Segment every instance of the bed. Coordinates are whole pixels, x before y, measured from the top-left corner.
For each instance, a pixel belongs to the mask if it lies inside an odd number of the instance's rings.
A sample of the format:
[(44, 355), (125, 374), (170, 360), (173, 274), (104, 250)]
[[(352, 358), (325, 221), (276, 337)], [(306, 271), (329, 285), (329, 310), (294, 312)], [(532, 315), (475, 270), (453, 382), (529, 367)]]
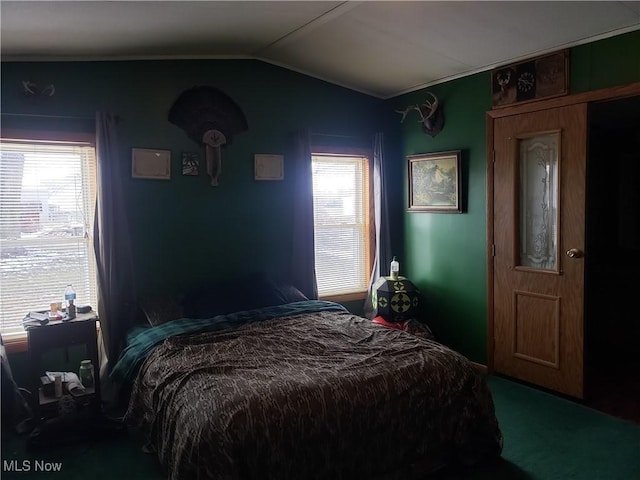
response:
[(470, 466), (501, 455), (502, 437), (484, 377), (462, 355), (432, 340), (377, 324), (353, 314), (337, 303), (307, 299), (199, 318), (182, 317), (133, 333), (111, 376), (133, 383), (126, 421), (131, 427), (140, 429), (170, 479), (419, 479), (450, 464)]

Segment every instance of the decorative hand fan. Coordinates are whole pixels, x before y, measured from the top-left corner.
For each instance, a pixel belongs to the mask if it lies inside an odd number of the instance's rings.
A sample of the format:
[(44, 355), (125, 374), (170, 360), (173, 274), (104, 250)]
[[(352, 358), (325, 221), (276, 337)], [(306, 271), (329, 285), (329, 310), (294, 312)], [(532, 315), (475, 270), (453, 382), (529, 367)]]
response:
[(233, 135), (247, 130), (248, 126), (243, 112), (231, 98), (221, 91), (213, 87), (205, 86), (197, 86), (183, 92), (174, 103), (169, 111), (168, 120), (184, 130), (188, 136), (198, 144), (204, 144), (207, 164), (207, 172), (211, 177), (211, 186), (217, 186), (221, 168), (221, 147), (232, 143)]

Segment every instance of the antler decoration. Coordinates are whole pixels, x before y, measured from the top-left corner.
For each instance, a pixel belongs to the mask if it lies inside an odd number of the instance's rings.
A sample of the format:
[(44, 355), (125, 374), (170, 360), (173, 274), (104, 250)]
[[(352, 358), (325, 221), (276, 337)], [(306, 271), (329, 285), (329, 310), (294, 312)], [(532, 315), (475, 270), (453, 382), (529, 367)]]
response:
[(444, 125), (444, 120), (443, 109), (437, 97), (432, 92), (426, 92), (434, 99), (431, 101), (427, 100), (421, 105), (417, 104), (408, 106), (403, 110), (396, 110), (396, 112), (402, 114), (401, 124), (404, 121), (408, 113), (413, 110), (418, 111), (420, 118), (418, 121), (422, 124), (422, 128), (425, 133), (433, 137), (435, 137), (442, 129)]
[(32, 81), (26, 80), (22, 80), (21, 83), (23, 92), (26, 96), (30, 96), (34, 97), (38, 96), (45, 97), (49, 97), (53, 96), (55, 92), (55, 88), (53, 84), (50, 84), (43, 87)]

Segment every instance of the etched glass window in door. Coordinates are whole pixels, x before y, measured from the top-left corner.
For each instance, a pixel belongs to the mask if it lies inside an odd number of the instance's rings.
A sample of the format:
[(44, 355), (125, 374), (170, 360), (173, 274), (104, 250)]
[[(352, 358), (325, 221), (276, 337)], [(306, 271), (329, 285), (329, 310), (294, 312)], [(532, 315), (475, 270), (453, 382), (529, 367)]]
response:
[(522, 139), (519, 144), (520, 198), (520, 266), (548, 270), (557, 270), (558, 199), (558, 164), (559, 134), (555, 132)]

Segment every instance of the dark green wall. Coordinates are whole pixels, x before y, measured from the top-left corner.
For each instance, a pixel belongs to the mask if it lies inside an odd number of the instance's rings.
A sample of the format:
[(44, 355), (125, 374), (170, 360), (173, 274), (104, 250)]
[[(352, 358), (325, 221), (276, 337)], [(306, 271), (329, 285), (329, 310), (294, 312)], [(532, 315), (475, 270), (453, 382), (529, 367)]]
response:
[[(428, 321), (441, 340), (475, 361), (486, 362), (486, 144), (485, 115), (491, 106), (489, 71), (429, 87), (445, 104), (446, 128), (435, 139), (424, 135), (413, 117), (400, 124), (396, 110), (426, 100), (424, 90), (383, 101), (258, 61), (244, 60), (176, 61), (2, 63), (1, 113), (90, 117), (99, 109), (119, 115), (120, 160), (129, 172), (131, 147), (172, 150), (172, 180), (164, 181), (131, 179), (127, 172), (122, 179), (129, 210), (121, 225), (132, 233), (139, 292), (183, 289), (207, 279), (259, 270), (280, 272), (288, 266), (292, 224), (292, 186), (289, 163), (286, 156), (284, 182), (254, 182), (253, 175), (254, 153), (287, 154), (289, 132), (304, 127), (318, 133), (354, 136), (352, 144), (369, 146), (373, 132), (385, 131), (385, 158), (393, 253), (400, 258), (401, 272), (411, 278), (424, 293)], [(182, 152), (204, 152), (178, 128), (167, 121), (167, 112), (179, 93), (195, 85), (209, 85), (221, 89), (238, 103), (247, 117), (250, 130), (237, 136), (225, 151), (219, 188), (210, 187), (205, 174), (195, 178), (180, 175), (179, 159)], [(463, 214), (407, 213), (407, 155), (458, 149), (463, 150)], [(571, 93), (640, 81), (640, 32), (634, 32), (571, 49)], [(2, 116), (3, 127), (60, 128), (92, 127), (91, 121)], [(56, 85), (56, 96), (36, 103), (20, 94), (20, 80)]]
[[(2, 63), (2, 127), (65, 129), (94, 127), (90, 119), (98, 109), (119, 115), (120, 160), (126, 170), (122, 180), (128, 207), (128, 218), (123, 218), (120, 228), (130, 229), (135, 254), (134, 265), (139, 293), (184, 289), (209, 279), (262, 270), (283, 275), (289, 267), (291, 245), (293, 190), (288, 138), (292, 131), (305, 127), (318, 134), (335, 134), (354, 138), (312, 137), (322, 143), (334, 141), (369, 147), (374, 133), (384, 128), (384, 101), (258, 61), (246, 60), (172, 61)], [(211, 187), (204, 171), (204, 149), (192, 142), (180, 128), (167, 121), (168, 110), (181, 92), (195, 85), (214, 86), (230, 96), (244, 111), (250, 130), (237, 135), (223, 152), (222, 171), (219, 187)], [(171, 181), (135, 179), (130, 178), (131, 147), (172, 150)], [(285, 181), (255, 181), (253, 157), (256, 153), (285, 155)], [(52, 98), (33, 100), (21, 95), (21, 80), (30, 80), (43, 85), (54, 83), (56, 92)], [(201, 160), (200, 177), (182, 176), (180, 166), (181, 152), (198, 152)], [(6, 113), (17, 114), (86, 117), (90, 120), (10, 116)]]
[[(484, 72), (397, 97), (389, 101), (395, 110), (430, 99), (424, 91), (432, 91), (444, 102), (446, 121), (444, 129), (437, 137), (431, 138), (422, 133), (417, 123), (408, 118), (402, 125), (402, 155), (462, 149), (463, 153), (462, 177), (464, 214), (404, 213), (405, 255), (402, 259), (406, 273), (424, 294), (428, 315), (427, 319), (441, 340), (477, 362), (485, 363), (487, 358), (486, 343), (487, 302), (486, 267), (486, 137), (485, 114), (491, 107), (490, 84), (490, 72)], [(570, 54), (570, 94), (640, 81), (640, 30), (626, 34), (572, 48)], [(404, 180), (403, 190), (405, 211), (407, 193), (406, 158), (399, 167), (403, 170)]]

